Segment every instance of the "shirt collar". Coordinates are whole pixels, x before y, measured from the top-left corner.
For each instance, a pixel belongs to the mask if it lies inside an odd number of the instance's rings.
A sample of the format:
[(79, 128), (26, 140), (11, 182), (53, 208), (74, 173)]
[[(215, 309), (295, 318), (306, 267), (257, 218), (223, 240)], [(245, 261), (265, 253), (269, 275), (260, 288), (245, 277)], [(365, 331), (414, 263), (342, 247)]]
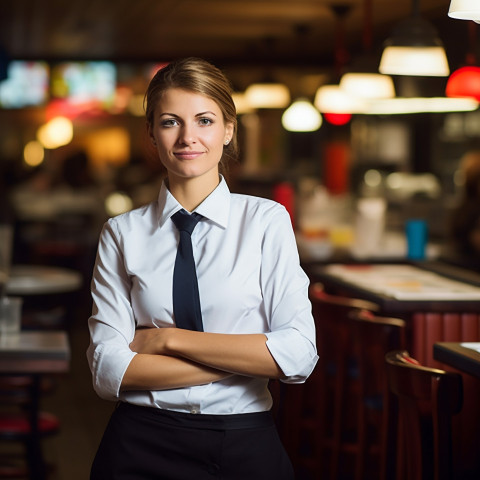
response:
[[(222, 228), (226, 228), (228, 224), (229, 213), (230, 209), (230, 191), (223, 176), (220, 175), (221, 179), (219, 184), (215, 189), (194, 211), (217, 224)], [(159, 226), (162, 227), (169, 218), (175, 213), (183, 208), (169, 191), (164, 181), (161, 186), (158, 198), (159, 216)]]

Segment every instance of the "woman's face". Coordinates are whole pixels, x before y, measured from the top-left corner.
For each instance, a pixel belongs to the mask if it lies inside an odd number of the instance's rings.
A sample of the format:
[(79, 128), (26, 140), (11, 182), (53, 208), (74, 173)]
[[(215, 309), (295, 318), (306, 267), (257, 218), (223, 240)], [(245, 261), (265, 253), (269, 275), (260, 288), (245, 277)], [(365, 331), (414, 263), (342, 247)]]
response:
[(165, 91), (155, 108), (153, 125), (149, 126), (149, 134), (163, 164), (167, 170), (170, 181), (200, 177), (204, 176), (218, 179), (218, 165), (223, 153), (224, 142), (230, 141), (233, 134), (233, 125), (224, 123), (222, 112), (216, 102), (209, 98), (193, 92), (176, 88), (172, 88)]

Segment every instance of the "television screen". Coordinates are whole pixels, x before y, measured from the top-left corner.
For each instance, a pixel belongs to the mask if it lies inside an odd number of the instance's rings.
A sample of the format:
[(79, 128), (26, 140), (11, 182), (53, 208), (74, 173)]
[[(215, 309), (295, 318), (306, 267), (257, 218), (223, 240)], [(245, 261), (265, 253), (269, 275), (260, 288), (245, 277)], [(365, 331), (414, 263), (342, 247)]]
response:
[(23, 61), (15, 60), (9, 62), (7, 70), (7, 78), (0, 82), (0, 107), (7, 109), (11, 109), (45, 105), (49, 97), (49, 67), (46, 62), (36, 61)]
[(116, 67), (113, 63), (105, 61), (92, 61), (90, 62), (66, 62), (58, 64), (52, 66), (51, 77), (51, 93), (54, 98), (63, 99), (71, 103), (76, 104), (96, 102), (107, 106), (113, 101), (116, 87)]

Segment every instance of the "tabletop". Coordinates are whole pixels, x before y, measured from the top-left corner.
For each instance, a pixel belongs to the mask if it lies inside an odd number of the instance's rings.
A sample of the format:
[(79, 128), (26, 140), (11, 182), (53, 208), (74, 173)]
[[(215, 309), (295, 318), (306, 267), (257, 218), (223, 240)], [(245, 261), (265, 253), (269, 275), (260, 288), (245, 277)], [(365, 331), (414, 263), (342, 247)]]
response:
[(470, 374), (480, 378), (480, 342), (436, 342), (433, 347), (433, 355), (435, 359), (443, 363), (451, 366), (459, 370)]
[(69, 368), (70, 350), (66, 331), (21, 331), (19, 334), (0, 335), (0, 375), (23, 375), (31, 378), (32, 382), (29, 389), (30, 395), (27, 407), (29, 426), (29, 437), (27, 455), (30, 480), (47, 480), (47, 471), (41, 448), (41, 435), (38, 427), (39, 423), (40, 399), (41, 395), (40, 376), (67, 372)]
[(358, 263), (360, 264), (332, 264), (318, 267), (313, 270), (314, 281), (322, 282), (326, 288), (331, 287), (335, 289), (345, 290), (350, 295), (369, 300), (380, 306), (382, 310), (393, 313), (398, 312), (433, 311), (473, 311), (478, 312), (480, 308), (480, 284), (471, 281), (471, 277), (463, 277), (458, 269), (446, 269), (436, 271), (429, 265), (402, 263), (394, 264)]
[(70, 348), (68, 340), (67, 333), (63, 331), (27, 331), (16, 334), (2, 335), (0, 338), (0, 374), (45, 374), (66, 372), (69, 368), (70, 354)]
[(82, 275), (78, 272), (74, 270), (64, 268), (36, 265), (14, 265), (12, 267), (6, 289), (8, 295), (20, 295), (20, 296), (53, 294), (70, 292), (78, 290), (82, 284)]

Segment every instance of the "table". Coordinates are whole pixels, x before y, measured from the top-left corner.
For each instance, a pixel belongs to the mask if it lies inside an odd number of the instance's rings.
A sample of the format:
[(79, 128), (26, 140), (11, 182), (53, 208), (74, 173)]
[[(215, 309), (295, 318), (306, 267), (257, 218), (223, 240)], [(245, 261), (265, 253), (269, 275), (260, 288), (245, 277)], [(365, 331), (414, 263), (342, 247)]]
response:
[(9, 278), (6, 289), (8, 295), (17, 295), (22, 296), (55, 294), (71, 292), (79, 289), (82, 284), (82, 277), (80, 273), (70, 269), (55, 267), (36, 265), (14, 265), (11, 269)]
[(70, 359), (70, 349), (66, 332), (60, 331), (30, 331), (0, 337), (0, 375), (25, 375), (32, 378), (32, 384), (30, 388), (30, 395), (31, 399), (29, 413), (31, 430), (32, 448), (28, 457), (30, 480), (42, 480), (46, 478), (45, 468), (38, 429), (38, 418), (40, 398), (40, 380), (42, 375), (49, 374), (64, 373), (68, 371)]
[(476, 276), (464, 270), (437, 263), (355, 263), (353, 264), (332, 264), (311, 269), (314, 280), (322, 282), (327, 288), (344, 291), (349, 295), (355, 296), (369, 300), (380, 306), (381, 310), (390, 314), (421, 311), (467, 311), (476, 312), (480, 311), (480, 276)]
[(427, 366), (440, 367), (440, 363), (433, 358), (433, 343), (443, 341), (476, 341), (480, 339), (480, 276), (456, 267), (452, 267), (438, 263), (387, 263), (334, 264), (317, 267), (309, 270), (313, 281), (321, 282), (327, 292), (368, 300), (378, 305), (382, 315), (399, 317), (407, 321), (407, 336), (409, 352)]
[(433, 355), (435, 359), (443, 363), (474, 376), (480, 378), (480, 342), (436, 342), (433, 347)]
[[(433, 355), (435, 359), (443, 364), (445, 368), (452, 367), (462, 373), (464, 398), (462, 411), (458, 416), (463, 417), (462, 426), (462, 437), (459, 438), (459, 449), (462, 453), (461, 461), (466, 465), (470, 465), (470, 469), (468, 478), (480, 478), (480, 450), (478, 442), (478, 429), (480, 425), (480, 414), (478, 408), (478, 399), (480, 395), (480, 342), (436, 342), (433, 347)], [(475, 471), (475, 475), (471, 474)]]
[(39, 265), (13, 265), (6, 288), (7, 296), (21, 296), (23, 300), (23, 314), (22, 323), (25, 328), (36, 329), (40, 328), (57, 329), (67, 328), (74, 313), (78, 300), (77, 296), (81, 290), (83, 279), (82, 275), (77, 271), (65, 268)]

